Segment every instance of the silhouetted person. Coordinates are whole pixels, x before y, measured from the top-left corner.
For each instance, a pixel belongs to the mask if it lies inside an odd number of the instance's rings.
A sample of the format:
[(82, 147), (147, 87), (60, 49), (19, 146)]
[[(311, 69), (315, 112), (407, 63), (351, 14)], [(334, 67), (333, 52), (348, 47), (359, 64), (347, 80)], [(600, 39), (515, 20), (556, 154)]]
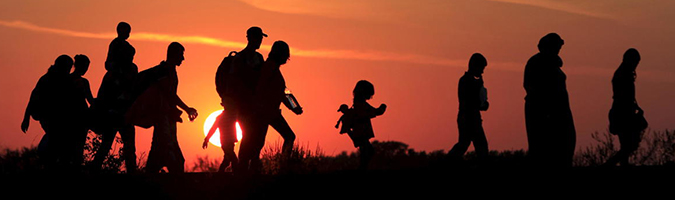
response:
[[(258, 148), (262, 137), (263, 145), (266, 132), (261, 129), (262, 125), (253, 123), (265, 123), (255, 119), (253, 100), (253, 94), (257, 83), (260, 70), (264, 61), (263, 55), (257, 52), (262, 42), (263, 38), (268, 36), (258, 27), (250, 27), (247, 31), (247, 46), (237, 54), (233, 61), (234, 75), (231, 82), (228, 82), (228, 89), (234, 91), (235, 97), (232, 103), (243, 131), (239, 154), (239, 167), (234, 169), (245, 171), (250, 169), (254, 173), (259, 172), (261, 165)], [(228, 126), (233, 123), (228, 119)], [(227, 130), (233, 130), (231, 127)]]
[(223, 159), (218, 171), (223, 172), (230, 164), (233, 172), (236, 171), (238, 164), (238, 159), (234, 151), (234, 146), (237, 141), (237, 136), (236, 123), (239, 118), (239, 112), (236, 106), (240, 100), (241, 95), (237, 94), (238, 88), (231, 86), (234, 85), (241, 86), (241, 80), (236, 75), (234, 70), (236, 69), (234, 61), (238, 52), (232, 50), (221, 62), (217, 69), (215, 79), (216, 90), (222, 100), (220, 104), (223, 108), (223, 112), (218, 116), (211, 129), (205, 138), (202, 147), (205, 149), (208, 145), (210, 137), (214, 134), (216, 129), (219, 129), (221, 148), (224, 154)]
[(623, 61), (614, 74), (612, 81), (613, 99), (613, 103), (609, 113), (610, 132), (619, 137), (620, 146), (620, 150), (603, 165), (608, 166), (615, 166), (618, 162), (622, 166), (630, 165), (629, 160), (630, 155), (639, 148), (639, 144), (641, 140), (641, 134), (647, 128), (648, 124), (643, 115), (643, 110), (638, 106), (635, 95), (635, 89), (636, 69), (640, 60), (639, 52), (635, 49), (631, 48), (626, 51), (623, 57)]
[(216, 120), (205, 137), (202, 146), (203, 149), (207, 149), (210, 138), (215, 134), (216, 129), (220, 129), (219, 131), (220, 135), (221, 149), (223, 150), (224, 156), (218, 171), (223, 173), (227, 167), (231, 165), (233, 169), (238, 163), (238, 159), (234, 151), (234, 146), (237, 141), (236, 135), (236, 131), (223, 131), (223, 127), (227, 127), (226, 122), (225, 112), (224, 112), (217, 116)]
[[(290, 96), (290, 91), (286, 94), (286, 87), (285, 80), (279, 68), (286, 63), (290, 56), (290, 49), (287, 43), (283, 41), (276, 41), (273, 45), (267, 59), (261, 68), (259, 78), (254, 95), (256, 120), (259, 120), (263, 122), (253, 122), (262, 126), (260, 131), (267, 132), (267, 123), (281, 135), (284, 140), (282, 148), (282, 155), (286, 158), (290, 156), (296, 136), (281, 113), (280, 106), (282, 103), (290, 110), (299, 115), (303, 112), (302, 107), (299, 106), (296, 99)], [(263, 136), (259, 142), (256, 151), (259, 152), (263, 148), (265, 140)]]
[(355, 147), (359, 149), (360, 157), (359, 169), (364, 170), (368, 168), (368, 165), (374, 154), (374, 148), (369, 140), (375, 136), (371, 122), (371, 118), (381, 115), (385, 112), (387, 107), (385, 104), (381, 104), (379, 108), (374, 108), (368, 103), (366, 101), (372, 98), (375, 92), (373, 84), (365, 80), (360, 80), (356, 85), (353, 91), (353, 101), (352, 108), (347, 110), (347, 112), (341, 117), (343, 124), (342, 130), (340, 132), (342, 135), (345, 131), (352, 141)]
[(25, 133), (28, 129), (30, 122), (30, 117), (40, 122), (41, 126), (45, 133), (38, 147), (38, 151), (43, 161), (47, 168), (52, 169), (67, 167), (71, 164), (72, 160), (67, 148), (70, 144), (68, 134), (72, 134), (75, 132), (71, 121), (73, 116), (71, 114), (75, 108), (74, 97), (75, 91), (73, 82), (69, 74), (73, 64), (72, 57), (65, 55), (61, 55), (56, 59), (54, 64), (49, 68), (47, 73), (40, 78), (32, 92), (21, 126), (22, 131)]
[(74, 70), (70, 75), (74, 84), (76, 97), (75, 95), (76, 106), (72, 113), (74, 118), (72, 120), (75, 125), (75, 131), (68, 140), (68, 142), (72, 142), (68, 147), (73, 157), (72, 159), (74, 164), (79, 165), (83, 163), (84, 148), (88, 132), (91, 124), (90, 119), (91, 117), (89, 107), (93, 104), (94, 100), (90, 87), (89, 81), (83, 77), (88, 70), (90, 63), (89, 58), (85, 55), (79, 54), (74, 57)]
[(130, 24), (124, 22), (120, 22), (117, 27), (117, 32), (118, 36), (110, 43), (107, 58), (105, 62), (106, 74), (105, 74), (98, 92), (94, 109), (98, 119), (94, 124), (93, 131), (102, 136), (101, 144), (92, 163), (94, 170), (100, 169), (103, 162), (107, 156), (118, 132), (120, 134), (123, 144), (123, 155), (127, 172), (132, 173), (136, 171), (135, 136), (135, 129), (133, 125), (124, 121), (124, 115), (133, 101), (133, 96), (131, 93), (135, 78), (138, 72), (138, 67), (132, 62), (135, 54), (135, 48), (126, 41), (129, 37), (131, 30)]
[(482, 125), (482, 121), (480, 111), (484, 111), (488, 109), (489, 105), (487, 101), (487, 90), (484, 88), (482, 75), (487, 64), (485, 57), (478, 53), (474, 53), (470, 58), (468, 71), (460, 78), (458, 88), (459, 110), (457, 118), (459, 137), (458, 141), (453, 147), (448, 154), (453, 158), (458, 159), (462, 157), (470, 145), (473, 141), (475, 151), (480, 158), (485, 158), (488, 153), (488, 143)]
[(568, 94), (566, 87), (566, 75), (561, 69), (563, 64), (562, 60), (558, 55), (564, 42), (558, 34), (554, 33), (550, 33), (543, 37), (539, 42), (538, 46), (539, 52), (530, 58), (525, 68), (524, 77), (524, 87), (526, 91), (525, 104), (525, 113), (529, 150), (529, 155), (536, 166), (547, 167), (571, 167), (575, 149), (576, 135), (573, 119), (569, 103)]
[(181, 65), (184, 58), (184, 53), (185, 49), (179, 42), (174, 42), (169, 45), (167, 52), (167, 58), (158, 65), (139, 73), (139, 78), (146, 88), (136, 100), (127, 114), (127, 119), (137, 117), (143, 117), (152, 124), (153, 130), (153, 134), (151, 147), (145, 169), (147, 173), (158, 173), (163, 167), (167, 167), (170, 173), (180, 173), (184, 172), (184, 158), (177, 140), (177, 135), (176, 122), (182, 122), (181, 116), (182, 112), (176, 107), (179, 107), (187, 113), (190, 121), (193, 121), (197, 116), (197, 110), (186, 105), (177, 94), (178, 82), (176, 67)]

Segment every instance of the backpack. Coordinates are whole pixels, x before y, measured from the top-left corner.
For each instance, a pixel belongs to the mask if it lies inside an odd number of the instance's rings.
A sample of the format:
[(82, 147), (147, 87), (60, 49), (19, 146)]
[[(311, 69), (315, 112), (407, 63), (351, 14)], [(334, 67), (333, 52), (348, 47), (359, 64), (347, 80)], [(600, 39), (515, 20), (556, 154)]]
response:
[(235, 58), (238, 52), (234, 51), (231, 51), (228, 55), (228, 56), (223, 59), (218, 67), (216, 72), (215, 81), (216, 89), (221, 99), (223, 99), (228, 96), (229, 96), (230, 91), (227, 91), (227, 87), (228, 77), (232, 75), (234, 72), (234, 66), (233, 68)]

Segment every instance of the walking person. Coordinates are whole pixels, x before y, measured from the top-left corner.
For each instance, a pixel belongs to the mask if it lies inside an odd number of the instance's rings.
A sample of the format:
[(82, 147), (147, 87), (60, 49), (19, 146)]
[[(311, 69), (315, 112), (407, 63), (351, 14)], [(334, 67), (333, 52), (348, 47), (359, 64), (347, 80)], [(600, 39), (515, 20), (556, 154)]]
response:
[(72, 156), (68, 150), (71, 143), (69, 141), (69, 134), (74, 134), (76, 125), (71, 122), (73, 111), (77, 110), (74, 99), (76, 95), (73, 80), (69, 74), (73, 64), (73, 59), (67, 55), (61, 55), (55, 61), (53, 65), (49, 67), (47, 73), (40, 78), (32, 92), (21, 124), (21, 128), (24, 133), (28, 130), (31, 117), (39, 122), (45, 133), (38, 146), (38, 152), (44, 165), (50, 170), (60, 171), (68, 169), (72, 167)]
[(636, 96), (635, 81), (637, 76), (636, 69), (640, 61), (640, 54), (636, 49), (632, 48), (626, 51), (623, 57), (623, 61), (615, 72), (612, 81), (613, 99), (613, 103), (609, 113), (609, 129), (610, 133), (618, 136), (620, 144), (620, 150), (613, 156), (607, 160), (604, 166), (614, 166), (619, 163), (622, 166), (630, 166), (629, 158), (639, 147), (643, 131), (647, 128), (648, 124), (644, 117), (644, 112), (637, 103)]
[[(263, 56), (256, 50), (260, 48), (264, 37), (268, 35), (263, 33), (262, 29), (254, 26), (247, 29), (247, 46), (237, 54), (233, 61), (233, 78), (228, 83), (228, 90), (232, 91), (236, 96), (229, 105), (233, 105), (236, 113), (243, 132), (239, 153), (239, 163), (235, 170), (257, 173), (261, 170), (262, 165), (259, 156), (257, 149), (262, 139), (263, 143), (267, 131), (262, 129), (262, 121), (255, 119), (253, 97), (261, 68), (264, 62)], [(231, 120), (226, 120), (227, 126), (230, 126)], [(234, 130), (232, 127), (226, 130)]]
[(90, 61), (87, 55), (79, 54), (74, 57), (74, 70), (70, 75), (72, 79), (75, 89), (74, 103), (76, 104), (72, 113), (74, 118), (72, 120), (75, 125), (74, 130), (76, 131), (68, 136), (70, 136), (68, 148), (71, 156), (73, 164), (79, 167), (83, 164), (84, 158), (84, 147), (86, 143), (88, 131), (90, 130), (91, 122), (91, 117), (90, 106), (94, 104), (94, 100), (88, 79), (83, 77), (89, 69)]
[(458, 86), (459, 112), (458, 111), (457, 121), (459, 132), (459, 136), (458, 141), (448, 153), (451, 158), (456, 159), (461, 159), (471, 143), (473, 143), (476, 154), (482, 159), (486, 158), (488, 154), (488, 145), (484, 130), (482, 126), (482, 121), (480, 111), (486, 111), (489, 106), (487, 99), (487, 90), (485, 89), (482, 75), (487, 64), (486, 58), (481, 54), (475, 53), (470, 58), (468, 71), (460, 78)]
[(525, 110), (526, 128), (528, 140), (529, 156), (534, 165), (540, 167), (551, 167), (555, 168), (566, 167), (571, 167), (576, 143), (576, 133), (566, 86), (566, 74), (562, 71), (563, 61), (558, 55), (564, 43), (561, 37), (555, 33), (550, 33), (540, 39), (538, 46), (539, 52), (528, 60), (524, 73), (524, 88), (526, 92), (525, 103)]
[(375, 92), (373, 84), (366, 80), (362, 80), (358, 81), (353, 91), (353, 101), (352, 108), (346, 109), (340, 109), (343, 115), (340, 119), (342, 126), (340, 130), (340, 134), (347, 133), (354, 145), (359, 151), (360, 160), (359, 165), (359, 170), (366, 170), (368, 167), (371, 160), (375, 153), (375, 150), (369, 139), (374, 138), (374, 133), (371, 121), (371, 119), (381, 115), (385, 112), (387, 107), (385, 104), (381, 104), (378, 108), (372, 106), (366, 101), (372, 99)]
[(117, 31), (118, 37), (113, 40), (110, 44), (105, 65), (107, 71), (103, 79), (97, 95), (96, 103), (93, 109), (97, 117), (93, 125), (92, 130), (101, 136), (101, 144), (91, 165), (94, 171), (100, 170), (105, 159), (108, 155), (117, 134), (119, 131), (123, 144), (123, 155), (127, 173), (134, 173), (136, 170), (135, 126), (124, 121), (124, 116), (133, 101), (132, 90), (135, 78), (138, 73), (138, 67), (132, 62), (135, 55), (135, 48), (126, 40), (130, 37), (131, 27), (127, 22), (120, 22), (117, 27)]
[(148, 124), (154, 127), (151, 146), (146, 166), (146, 173), (158, 173), (163, 167), (167, 167), (170, 173), (183, 173), (185, 160), (177, 140), (177, 131), (176, 123), (182, 122), (181, 116), (182, 112), (178, 108), (184, 110), (188, 115), (189, 120), (192, 121), (198, 116), (197, 110), (186, 105), (177, 94), (178, 84), (178, 77), (176, 68), (182, 64), (185, 49), (179, 42), (173, 42), (168, 47), (166, 60), (156, 66), (139, 73), (139, 78), (137, 86), (142, 93), (140, 94), (127, 113), (127, 120), (133, 124)]
[[(287, 97), (286, 90), (286, 82), (279, 68), (286, 63), (290, 57), (290, 49), (287, 43), (283, 41), (277, 41), (273, 44), (267, 59), (261, 68), (260, 73), (254, 94), (253, 102), (255, 102), (255, 119), (262, 121), (253, 123), (261, 126), (260, 129), (261, 132), (267, 132), (268, 124), (280, 134), (284, 140), (282, 148), (282, 154), (286, 159), (290, 156), (296, 136), (295, 134), (281, 113), (280, 105), (283, 103), (289, 109), (298, 115), (303, 112), (302, 107), (300, 107), (293, 97)], [(259, 152), (264, 147), (264, 136), (257, 141), (256, 152)]]

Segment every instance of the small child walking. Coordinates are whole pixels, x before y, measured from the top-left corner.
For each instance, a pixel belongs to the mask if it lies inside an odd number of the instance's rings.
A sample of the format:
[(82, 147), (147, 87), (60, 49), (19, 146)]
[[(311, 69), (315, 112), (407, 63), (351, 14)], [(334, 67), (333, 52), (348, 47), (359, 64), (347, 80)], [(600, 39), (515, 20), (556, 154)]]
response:
[(373, 84), (365, 80), (360, 80), (356, 85), (353, 91), (353, 96), (354, 96), (352, 108), (346, 108), (345, 104), (341, 105), (338, 111), (343, 113), (338, 123), (342, 122), (342, 127), (340, 130), (340, 134), (347, 133), (353, 142), (354, 146), (359, 149), (360, 159), (359, 169), (363, 170), (367, 169), (369, 163), (374, 154), (374, 149), (369, 140), (374, 137), (374, 133), (370, 119), (383, 114), (385, 111), (387, 106), (385, 104), (381, 104), (379, 108), (375, 108), (366, 101), (373, 97), (374, 93), (374, 88)]

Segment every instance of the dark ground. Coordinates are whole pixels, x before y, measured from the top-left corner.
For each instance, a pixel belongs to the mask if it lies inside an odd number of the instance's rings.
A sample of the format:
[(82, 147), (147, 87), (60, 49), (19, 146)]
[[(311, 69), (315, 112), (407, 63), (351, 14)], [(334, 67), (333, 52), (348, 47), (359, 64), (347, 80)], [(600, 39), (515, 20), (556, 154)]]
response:
[(675, 193), (675, 167), (658, 167), (598, 168), (577, 168), (561, 170), (544, 170), (492, 168), (436, 168), (408, 170), (373, 171), (366, 172), (356, 171), (342, 171), (330, 173), (313, 174), (259, 175), (234, 175), (230, 173), (200, 173), (140, 175), (118, 174), (100, 174), (96, 175), (76, 174), (16, 174), (0, 176), (1, 183), (0, 192), (8, 199), (176, 199), (381, 199), (463, 199), (470, 195), (481, 199), (490, 198), (563, 199), (561, 198), (606, 199), (612, 197), (648, 199), (671, 199)]

